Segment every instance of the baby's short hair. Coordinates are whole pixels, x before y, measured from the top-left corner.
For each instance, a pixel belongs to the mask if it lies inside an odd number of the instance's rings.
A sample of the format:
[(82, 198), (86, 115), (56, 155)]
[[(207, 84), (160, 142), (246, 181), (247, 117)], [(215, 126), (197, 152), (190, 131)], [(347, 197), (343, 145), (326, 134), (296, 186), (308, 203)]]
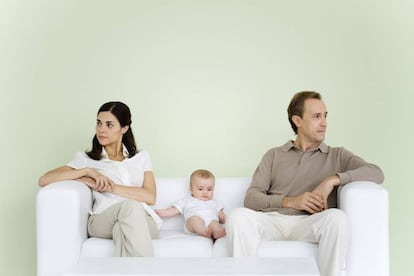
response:
[(190, 185), (192, 185), (193, 179), (196, 177), (198, 177), (206, 179), (213, 179), (213, 181), (215, 180), (215, 176), (208, 170), (202, 169), (198, 169), (193, 172), (190, 177)]

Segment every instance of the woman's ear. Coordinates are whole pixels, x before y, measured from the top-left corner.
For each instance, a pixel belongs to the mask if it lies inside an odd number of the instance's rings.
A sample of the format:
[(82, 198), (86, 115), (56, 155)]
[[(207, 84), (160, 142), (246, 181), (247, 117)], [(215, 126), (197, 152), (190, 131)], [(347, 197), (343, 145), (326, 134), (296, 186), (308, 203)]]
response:
[(122, 134), (124, 134), (128, 131), (129, 127), (130, 126), (125, 126), (121, 128), (121, 130)]

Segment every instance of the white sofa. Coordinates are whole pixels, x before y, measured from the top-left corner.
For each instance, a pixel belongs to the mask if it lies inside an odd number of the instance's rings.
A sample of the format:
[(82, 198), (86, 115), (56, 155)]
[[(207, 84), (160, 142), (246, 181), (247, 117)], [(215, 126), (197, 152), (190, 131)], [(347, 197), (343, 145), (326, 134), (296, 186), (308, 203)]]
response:
[[(38, 276), (57, 276), (83, 258), (94, 257), (113, 257), (114, 247), (112, 240), (96, 238), (88, 238), (86, 228), (88, 215), (92, 202), (91, 189), (76, 181), (63, 181), (52, 184), (40, 189), (37, 194), (37, 266)], [(338, 191), (339, 205), (349, 216), (351, 231), (351, 238), (349, 254), (342, 274), (348, 276), (389, 276), (388, 229), (388, 192), (380, 185), (370, 182), (355, 182), (344, 186)], [(183, 230), (183, 218), (178, 216), (164, 220), (160, 232), (159, 239), (153, 240), (154, 252), (155, 257), (227, 257), (225, 236), (214, 243), (209, 239), (197, 235), (185, 234)], [(318, 245), (304, 242), (292, 241), (267, 241), (262, 243), (259, 249), (259, 257), (312, 257), (317, 258)], [(243, 201), (245, 192), (250, 183), (250, 178), (216, 178), (216, 184), (215, 197), (223, 203), (226, 214), (234, 208), (243, 206)], [(187, 178), (157, 178), (157, 202), (154, 208), (163, 208), (189, 193)]]

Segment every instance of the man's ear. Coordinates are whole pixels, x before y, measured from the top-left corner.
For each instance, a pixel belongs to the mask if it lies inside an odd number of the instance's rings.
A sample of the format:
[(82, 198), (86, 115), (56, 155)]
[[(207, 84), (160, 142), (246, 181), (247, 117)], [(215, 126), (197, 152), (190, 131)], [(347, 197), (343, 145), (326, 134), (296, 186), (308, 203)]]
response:
[(298, 129), (301, 125), (301, 121), (303, 120), (299, 117), (301, 116), (295, 115), (293, 115), (292, 118), (292, 120)]
[(124, 134), (128, 131), (129, 127), (130, 126), (125, 126), (121, 128), (121, 130), (122, 134)]

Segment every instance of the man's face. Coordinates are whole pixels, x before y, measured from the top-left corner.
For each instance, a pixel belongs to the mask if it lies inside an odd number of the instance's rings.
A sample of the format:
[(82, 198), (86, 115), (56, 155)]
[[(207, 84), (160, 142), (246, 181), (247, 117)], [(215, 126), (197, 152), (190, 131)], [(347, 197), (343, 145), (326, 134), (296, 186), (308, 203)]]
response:
[(325, 138), (325, 134), (327, 126), (327, 112), (325, 104), (321, 100), (315, 99), (306, 99), (304, 106), (304, 110), (302, 118), (298, 117), (297, 123), (298, 129), (298, 135), (300, 135), (303, 140), (309, 143), (321, 143)]

